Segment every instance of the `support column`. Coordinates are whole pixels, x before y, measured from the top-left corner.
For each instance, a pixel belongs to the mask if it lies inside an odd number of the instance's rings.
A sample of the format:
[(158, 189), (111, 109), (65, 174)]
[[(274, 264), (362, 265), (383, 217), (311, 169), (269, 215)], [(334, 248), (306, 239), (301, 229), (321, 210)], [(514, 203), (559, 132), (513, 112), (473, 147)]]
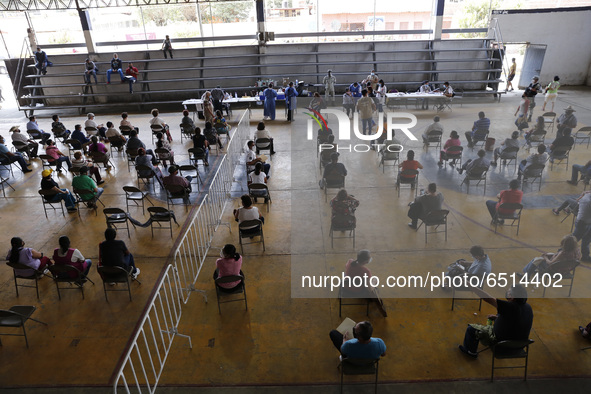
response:
[(79, 8), (78, 11), (79, 16), (84, 35), (88, 54), (95, 53), (95, 49), (91, 31), (92, 31), (91, 23), (89, 15), (87, 10), (83, 10)]
[(265, 15), (264, 0), (256, 0), (256, 4), (257, 26), (257, 36), (259, 45), (266, 45), (266, 39), (265, 35), (266, 31), (265, 20)]
[(442, 32), (442, 26), (444, 11), (444, 4), (445, 0), (434, 0), (437, 2), (436, 6), (435, 17), (434, 40), (438, 40), (437, 41), (441, 40)]

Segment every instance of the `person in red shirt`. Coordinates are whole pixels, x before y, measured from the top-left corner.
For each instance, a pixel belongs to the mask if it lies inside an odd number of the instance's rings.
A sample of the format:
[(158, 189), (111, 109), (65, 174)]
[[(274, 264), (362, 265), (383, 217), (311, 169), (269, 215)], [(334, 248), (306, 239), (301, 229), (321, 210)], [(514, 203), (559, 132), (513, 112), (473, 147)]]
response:
[[(492, 224), (495, 224), (495, 218), (497, 210), (501, 204), (506, 203), (521, 203), (523, 195), (523, 191), (519, 190), (520, 183), (517, 179), (510, 181), (509, 186), (510, 189), (501, 191), (497, 196), (499, 201), (497, 202), (490, 200), (486, 201), (486, 205), (488, 209), (492, 219)], [(502, 209), (498, 212), (504, 215), (511, 215), (514, 211), (510, 210)], [(498, 220), (499, 224), (504, 224), (504, 219)]]
[[(414, 170), (423, 169), (423, 167), (418, 161), (414, 160), (415, 154), (413, 150), (409, 150), (407, 154), (407, 160), (406, 160), (399, 164), (400, 171), (409, 170)], [(416, 176), (417, 175), (408, 175), (400, 174), (399, 177), (410, 179), (416, 178)], [(412, 185), (412, 188), (414, 188), (416, 181), (416, 179)], [(413, 181), (409, 181), (409, 183)]]
[(139, 73), (138, 69), (130, 62), (129, 64), (128, 62), (128, 67), (125, 71), (126, 77), (125, 77), (129, 84), (129, 88), (130, 94), (133, 94), (133, 85), (137, 80)]
[(375, 301), (377, 305), (384, 317), (387, 317), (387, 313), (384, 307), (383, 302), (379, 296), (377, 289), (370, 286), (369, 281), (372, 276), (371, 271), (366, 267), (372, 260), (369, 250), (359, 250), (356, 260), (351, 259), (346, 263), (345, 278), (350, 278), (350, 283), (347, 279), (343, 284), (343, 289), (347, 293), (342, 295), (343, 298), (350, 297), (359, 298), (370, 298)]

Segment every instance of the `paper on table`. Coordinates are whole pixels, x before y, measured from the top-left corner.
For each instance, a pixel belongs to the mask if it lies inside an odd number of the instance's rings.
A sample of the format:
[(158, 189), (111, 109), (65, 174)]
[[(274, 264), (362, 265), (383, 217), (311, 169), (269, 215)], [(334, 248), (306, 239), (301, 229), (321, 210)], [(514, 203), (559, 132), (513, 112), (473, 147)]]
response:
[(266, 162), (268, 158), (269, 157), (263, 154), (262, 153), (259, 157), (262, 162)]
[(348, 338), (351, 339), (354, 337), (353, 334), (353, 328), (355, 327), (356, 323), (356, 322), (351, 319), (347, 317), (343, 320), (343, 322), (335, 329), (339, 332), (344, 335), (348, 332), (349, 333)]

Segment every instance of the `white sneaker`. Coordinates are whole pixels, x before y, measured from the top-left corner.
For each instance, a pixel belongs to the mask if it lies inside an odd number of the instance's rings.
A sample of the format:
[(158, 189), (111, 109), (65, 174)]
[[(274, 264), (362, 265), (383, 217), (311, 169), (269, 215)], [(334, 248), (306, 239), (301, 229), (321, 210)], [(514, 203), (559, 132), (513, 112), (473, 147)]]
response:
[(139, 275), (140, 274), (140, 270), (139, 268), (135, 268), (134, 274), (133, 272), (131, 276), (134, 281)]

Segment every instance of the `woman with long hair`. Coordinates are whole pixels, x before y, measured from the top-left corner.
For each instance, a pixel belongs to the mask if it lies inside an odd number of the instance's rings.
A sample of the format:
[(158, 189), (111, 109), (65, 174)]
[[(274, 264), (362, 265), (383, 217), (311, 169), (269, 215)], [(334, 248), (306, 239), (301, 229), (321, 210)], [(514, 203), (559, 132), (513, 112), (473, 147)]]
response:
[(42, 253), (30, 248), (25, 248), (25, 243), (20, 237), (13, 237), (11, 240), (11, 248), (8, 253), (6, 259), (11, 263), (19, 263), (31, 268), (32, 269), (16, 269), (15, 271), (17, 275), (27, 276), (31, 276), (35, 274), (35, 272), (47, 273), (47, 267), (52, 264), (51, 260)]
[[(213, 279), (215, 280), (221, 277), (240, 275), (244, 276), (241, 270), (242, 260), (242, 256), (236, 251), (236, 247), (231, 244), (226, 244), (220, 254), (220, 258), (216, 260), (216, 269), (213, 274)], [(219, 289), (224, 292), (233, 292), (238, 287), (242, 285), (242, 281), (234, 281), (236, 282), (221, 283), (217, 285)]]
[[(85, 259), (79, 250), (70, 247), (70, 239), (64, 235), (58, 239), (59, 248), (54, 249), (53, 258), (55, 265), (66, 265), (73, 266), (85, 275), (88, 275), (92, 263), (90, 259)], [(75, 278), (78, 276), (74, 273), (70, 273), (70, 277)]]
[(545, 128), (544, 116), (538, 116), (535, 126), (524, 134), (524, 137), (527, 145), (531, 145), (531, 142), (539, 142), (543, 143), (544, 138), (540, 137), (536, 138), (536, 136), (541, 136), (539, 135), (545, 136), (546, 133)]
[(580, 259), (581, 255), (576, 238), (572, 235), (567, 235), (561, 240), (560, 247), (556, 253), (544, 253), (541, 257), (537, 257), (531, 260), (523, 269), (523, 273), (529, 276), (533, 275), (537, 272), (545, 272), (549, 270), (565, 272), (571, 271), (572, 267), (567, 265), (562, 266), (564, 263), (573, 262)]
[(169, 152), (165, 153), (157, 153), (158, 157), (162, 161), (165, 168), (167, 167), (167, 160), (169, 160), (171, 165), (175, 165), (174, 156), (174, 152), (172, 151), (170, 143), (164, 139), (164, 136), (162, 132), (158, 132), (156, 135), (157, 139), (156, 145), (157, 149), (165, 149)]

